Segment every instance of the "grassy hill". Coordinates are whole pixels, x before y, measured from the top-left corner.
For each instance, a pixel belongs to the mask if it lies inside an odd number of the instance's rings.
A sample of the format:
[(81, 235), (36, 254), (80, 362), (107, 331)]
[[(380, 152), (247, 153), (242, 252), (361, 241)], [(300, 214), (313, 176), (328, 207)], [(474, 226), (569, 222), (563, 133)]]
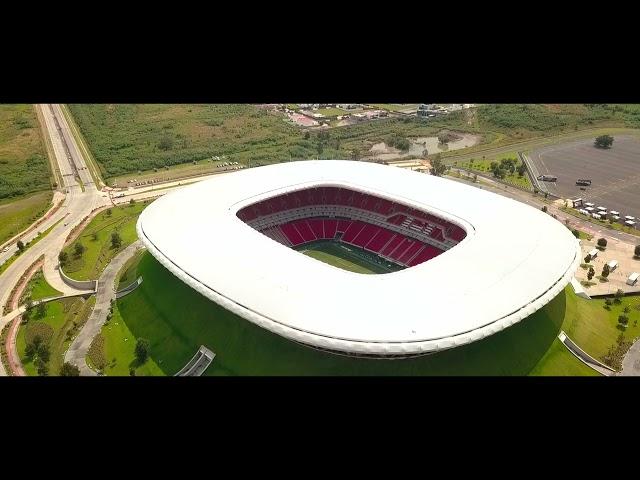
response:
[[(396, 361), (352, 358), (331, 354), (300, 345), (269, 332), (231, 313), (206, 299), (176, 278), (148, 253), (142, 257), (135, 273), (145, 279), (138, 289), (118, 301), (112, 320), (105, 325), (90, 352), (93, 364), (103, 363), (106, 375), (129, 375), (129, 369), (133, 367), (138, 375), (172, 375), (184, 366), (203, 343), (218, 354), (205, 374), (212, 375), (524, 375), (533, 373), (543, 375), (591, 375), (596, 374), (574, 357), (556, 338), (568, 314), (574, 314), (573, 304), (578, 300), (569, 287), (545, 307), (527, 319), (482, 341), (433, 355)], [(150, 359), (143, 365), (136, 365), (134, 350), (137, 337), (150, 340), (151, 350)]]

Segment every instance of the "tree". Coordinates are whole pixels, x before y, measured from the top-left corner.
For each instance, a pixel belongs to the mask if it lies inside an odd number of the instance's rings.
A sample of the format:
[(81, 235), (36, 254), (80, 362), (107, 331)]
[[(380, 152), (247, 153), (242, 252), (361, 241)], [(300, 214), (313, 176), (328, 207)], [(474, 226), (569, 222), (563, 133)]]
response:
[(615, 294), (614, 296), (616, 303), (620, 303), (622, 298), (624, 295), (624, 293), (622, 289), (618, 289)]
[(78, 242), (74, 245), (74, 253), (76, 257), (80, 257), (84, 253), (85, 249), (84, 245), (82, 243)]
[(64, 266), (66, 263), (68, 259), (68, 255), (65, 251), (61, 251), (59, 254), (58, 259), (60, 264)]
[(25, 246), (22, 240), (18, 240), (16, 245), (19, 251), (22, 252), (24, 251), (25, 247)]
[(548, 210), (547, 206), (542, 206), (542, 209), (541, 210), (546, 213)]
[(619, 323), (624, 327), (626, 327), (628, 323), (628, 316), (624, 314), (620, 314), (618, 318), (618, 323)]
[(303, 137), (306, 141), (307, 140), (310, 138), (310, 132), (307, 130), (306, 130), (303, 135)]
[(578, 240), (580, 237), (580, 233), (577, 229), (573, 229), (572, 232), (572, 233)]
[(133, 206), (135, 203), (135, 201), (132, 197), (129, 202), (130, 206)]
[(587, 276), (588, 280), (591, 281), (595, 274), (595, 271), (593, 267), (591, 266), (589, 269)]
[(46, 307), (45, 303), (41, 301), (41, 302), (38, 303), (37, 308), (37, 314), (38, 318), (44, 318), (46, 314)]
[(629, 306), (630, 305), (625, 305), (625, 306), (623, 310), (624, 313), (626, 314), (630, 313), (631, 309)]
[(113, 231), (111, 235), (111, 242), (112, 248), (116, 249), (120, 248), (122, 244), (122, 240), (121, 237), (117, 231)]
[(445, 131), (438, 133), (437, 137), (440, 144), (448, 144), (451, 139), (449, 133)]
[(602, 135), (595, 138), (594, 145), (595, 147), (604, 149), (609, 148), (612, 146), (614, 139), (612, 136), (608, 135)]
[(601, 276), (606, 279), (610, 273), (610, 268), (608, 264), (605, 264), (602, 271)]
[(110, 208), (106, 210), (106, 214), (109, 218), (112, 214), (112, 209)]
[(37, 367), (37, 371), (38, 375), (43, 376), (47, 376), (49, 371), (48, 367), (45, 361), (40, 358), (38, 358), (35, 363)]
[(640, 257), (640, 245), (637, 245), (634, 250), (634, 256), (639, 257)]
[(79, 376), (80, 372), (78, 367), (68, 362), (64, 362), (60, 370), (60, 376)]
[(603, 248), (606, 248), (607, 244), (607, 240), (605, 238), (601, 238), (597, 240), (597, 245)]
[(518, 167), (517, 169), (519, 177), (523, 177), (527, 170), (526, 165), (523, 163), (521, 163)]
[(440, 177), (447, 171), (447, 166), (443, 162), (440, 157), (437, 153), (431, 160), (431, 167), (430, 172), (432, 175)]
[(584, 263), (585, 263), (589, 264), (592, 259), (591, 255), (589, 254), (587, 254), (584, 258)]
[(145, 362), (149, 356), (150, 344), (149, 340), (142, 338), (137, 340), (135, 348), (135, 355), (139, 363), (141, 364)]

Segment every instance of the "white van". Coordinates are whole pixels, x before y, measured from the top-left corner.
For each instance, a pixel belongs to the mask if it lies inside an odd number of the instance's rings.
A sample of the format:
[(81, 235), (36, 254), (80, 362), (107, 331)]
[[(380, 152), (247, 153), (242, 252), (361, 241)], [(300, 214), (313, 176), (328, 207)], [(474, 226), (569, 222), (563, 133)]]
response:
[(629, 285), (634, 286), (638, 281), (638, 280), (640, 277), (640, 273), (634, 272), (628, 278), (626, 282), (628, 286)]
[(592, 249), (589, 253), (589, 254), (593, 260), (594, 259), (597, 257), (599, 251), (596, 249)]
[(617, 268), (618, 264), (619, 263), (615, 260), (612, 260), (607, 263), (608, 267), (609, 265), (610, 272), (612, 272)]

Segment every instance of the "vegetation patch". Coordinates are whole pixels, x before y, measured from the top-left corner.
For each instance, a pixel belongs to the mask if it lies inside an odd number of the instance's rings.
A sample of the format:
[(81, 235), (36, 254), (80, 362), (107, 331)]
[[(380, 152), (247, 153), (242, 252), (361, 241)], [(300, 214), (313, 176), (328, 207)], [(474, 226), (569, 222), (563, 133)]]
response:
[(137, 239), (135, 227), (139, 215), (149, 202), (138, 202), (124, 206), (109, 208), (97, 214), (85, 227), (75, 241), (63, 249), (59, 259), (66, 275), (78, 280), (92, 280), (97, 279), (108, 263), (120, 252)]
[(54, 329), (48, 324), (43, 322), (37, 321), (30, 321), (26, 327), (25, 340), (27, 344), (33, 343), (35, 338), (39, 337), (43, 343), (48, 345), (51, 341), (53, 337), (54, 333)]
[(40, 218), (48, 211), (52, 203), (53, 194), (50, 190), (37, 193), (31, 194), (18, 199), (16, 198), (6, 199), (0, 202), (0, 245), (4, 242), (23, 231)]
[(104, 349), (104, 336), (99, 333), (94, 338), (92, 342), (88, 351), (88, 359), (91, 366), (95, 369), (100, 371), (104, 369), (106, 365), (106, 359)]
[[(20, 326), (16, 341), (16, 347), (25, 371), (29, 375), (63, 375), (64, 355), (71, 343), (87, 320), (95, 304), (95, 296), (87, 300), (80, 298), (72, 298), (54, 301), (43, 305), (44, 311), (27, 314), (26, 324)], [(47, 346), (48, 355), (42, 356), (41, 346)], [(40, 347), (36, 346), (38, 336), (42, 341)], [(67, 368), (65, 373), (70, 374), (72, 369)]]
[(50, 189), (50, 169), (39, 125), (33, 105), (15, 104), (0, 104), (0, 199), (15, 198), (34, 192)]

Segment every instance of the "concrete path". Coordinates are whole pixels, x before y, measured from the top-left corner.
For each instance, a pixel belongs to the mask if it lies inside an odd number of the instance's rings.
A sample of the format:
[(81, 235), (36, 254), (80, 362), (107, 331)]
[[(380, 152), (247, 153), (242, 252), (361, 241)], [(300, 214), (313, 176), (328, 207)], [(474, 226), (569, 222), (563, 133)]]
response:
[(142, 243), (138, 240), (132, 244), (116, 256), (112, 260), (105, 269), (98, 281), (95, 306), (89, 318), (79, 333), (70, 346), (65, 355), (65, 361), (75, 364), (80, 370), (81, 376), (94, 376), (98, 374), (89, 368), (86, 362), (86, 357), (90, 346), (94, 338), (100, 331), (106, 319), (109, 309), (111, 300), (115, 298), (116, 291), (115, 282), (117, 275), (125, 264), (138, 250), (142, 248)]
[(640, 376), (640, 340), (637, 340), (630, 348), (623, 360), (622, 366), (622, 370), (617, 374), (620, 376)]

